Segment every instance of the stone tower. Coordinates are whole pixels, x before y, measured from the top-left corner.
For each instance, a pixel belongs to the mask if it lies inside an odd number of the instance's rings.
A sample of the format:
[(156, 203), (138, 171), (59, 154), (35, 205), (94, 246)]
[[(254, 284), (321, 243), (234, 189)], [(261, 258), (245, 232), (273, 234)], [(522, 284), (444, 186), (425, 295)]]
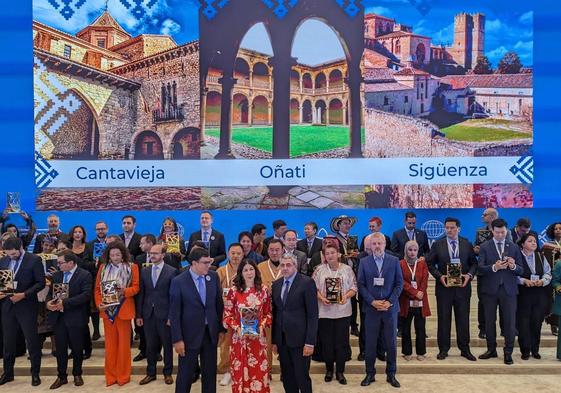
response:
[(471, 69), (476, 65), (477, 57), (484, 54), (485, 20), (485, 16), (480, 13), (472, 14), (460, 13), (455, 16), (454, 21), (454, 41), (450, 52), (456, 63), (467, 69)]

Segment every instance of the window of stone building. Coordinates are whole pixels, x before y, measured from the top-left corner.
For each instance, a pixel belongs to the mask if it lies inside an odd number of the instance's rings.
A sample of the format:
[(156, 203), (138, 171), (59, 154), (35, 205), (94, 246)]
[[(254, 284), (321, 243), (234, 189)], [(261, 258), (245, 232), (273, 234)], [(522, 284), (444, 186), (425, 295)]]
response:
[(404, 103), (408, 103), (409, 102), (409, 98), (410, 97), (406, 96), (404, 98)]
[(106, 43), (105, 39), (98, 39), (97, 42), (97, 46), (101, 48), (106, 48)]
[(389, 105), (389, 98), (386, 96), (384, 96), (384, 105)]
[(65, 43), (64, 48), (63, 57), (70, 59), (71, 57), (71, 55), (72, 49), (70, 45), (66, 45)]
[(162, 115), (168, 118), (175, 118), (177, 111), (177, 85), (175, 81), (171, 83), (162, 83), (161, 90), (161, 109)]

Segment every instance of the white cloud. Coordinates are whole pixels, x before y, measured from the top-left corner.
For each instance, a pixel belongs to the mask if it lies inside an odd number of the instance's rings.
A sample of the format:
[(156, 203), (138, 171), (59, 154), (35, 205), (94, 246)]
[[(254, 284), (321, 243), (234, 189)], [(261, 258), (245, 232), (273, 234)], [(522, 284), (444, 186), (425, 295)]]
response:
[(529, 25), (533, 24), (533, 11), (528, 11), (520, 16), (519, 21), (520, 23), (525, 24), (529, 24)]
[(516, 50), (527, 51), (532, 51), (533, 49), (533, 41), (518, 41), (515, 45), (514, 47)]
[(489, 52), (487, 52), (487, 54), (488, 58), (494, 63), (498, 63), (498, 62), (508, 51), (506, 47), (505, 46), (501, 46)]
[(504, 25), (503, 24), (499, 19), (494, 19), (496, 20), (490, 20), (486, 22), (485, 27), (486, 31), (489, 32), (496, 32), (500, 30), (501, 30)]
[(171, 19), (168, 18), (163, 21), (162, 24), (160, 31), (161, 34), (170, 35), (174, 35), (180, 32), (181, 30), (181, 25), (175, 21)]
[(389, 8), (381, 6), (374, 6), (372, 7), (367, 7), (365, 10), (366, 13), (372, 13), (380, 15), (387, 17), (393, 17), (393, 13)]
[(433, 34), (432, 35), (432, 40), (433, 44), (438, 45), (443, 44), (447, 45), (452, 44), (454, 35), (454, 23), (451, 23), (442, 29)]

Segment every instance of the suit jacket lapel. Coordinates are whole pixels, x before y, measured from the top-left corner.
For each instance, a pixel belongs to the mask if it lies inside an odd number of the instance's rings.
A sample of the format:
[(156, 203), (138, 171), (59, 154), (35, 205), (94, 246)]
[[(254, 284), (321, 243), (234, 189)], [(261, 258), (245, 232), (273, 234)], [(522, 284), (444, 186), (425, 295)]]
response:
[[(295, 288), (299, 285), (300, 281), (300, 278), (298, 273), (296, 273), (296, 274), (291, 285), (290, 286), (286, 299), (286, 303), (288, 304), (289, 298), (290, 298), (292, 293), (294, 293)], [(281, 303), (282, 301), (282, 288), (281, 290)], [(284, 280), (283, 283), (284, 285)]]
[[(197, 301), (204, 307), (204, 306), (200, 297), (200, 295), (198, 291), (198, 289), (191, 275), (191, 273), (189, 273), (187, 279), (188, 283), (188, 287), (189, 287), (196, 297)], [(208, 287), (207, 289), (207, 295), (208, 293)]]

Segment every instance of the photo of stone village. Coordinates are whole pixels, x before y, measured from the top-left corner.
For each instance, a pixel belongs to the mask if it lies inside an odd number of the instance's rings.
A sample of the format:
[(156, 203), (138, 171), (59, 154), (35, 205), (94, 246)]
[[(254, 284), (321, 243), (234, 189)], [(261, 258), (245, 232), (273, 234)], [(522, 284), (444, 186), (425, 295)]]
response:
[[(344, 45), (347, 56), (312, 65), (299, 62), (279, 40), (274, 20), (268, 24), (274, 56), (249, 47), (231, 45), (223, 38), (230, 33), (225, 22), (224, 35), (212, 23), (200, 17), (200, 40), (179, 44), (168, 34), (142, 34), (132, 37), (106, 9), (74, 35), (35, 20), (33, 24), (35, 75), (50, 90), (51, 96), (35, 84), (36, 114), (35, 140), (38, 152), (46, 159), (85, 160), (170, 160), (292, 158), (491, 156), (525, 156), (532, 148), (533, 89), (531, 68), (523, 67), (515, 53), (507, 53), (494, 70), (485, 56), (485, 14), (456, 14), (452, 45), (438, 44), (395, 19), (367, 11), (362, 18), (338, 27), (328, 9), (322, 20), (343, 32), (341, 42), (321, 45)], [(38, 210), (76, 210), (88, 205), (109, 209), (135, 208), (137, 199), (147, 198), (155, 209), (339, 208), (531, 207), (532, 195), (527, 185), (446, 185), (434, 186), (374, 185), (360, 186), (294, 187), (281, 196), (265, 187), (227, 188), (184, 187), (128, 190), (136, 195), (128, 202), (109, 189), (47, 189), (40, 192), (37, 202)], [(264, 18), (249, 11), (245, 17), (248, 27)], [(74, 102), (51, 116), (57, 102)], [(278, 60), (292, 58), (292, 62)]]

